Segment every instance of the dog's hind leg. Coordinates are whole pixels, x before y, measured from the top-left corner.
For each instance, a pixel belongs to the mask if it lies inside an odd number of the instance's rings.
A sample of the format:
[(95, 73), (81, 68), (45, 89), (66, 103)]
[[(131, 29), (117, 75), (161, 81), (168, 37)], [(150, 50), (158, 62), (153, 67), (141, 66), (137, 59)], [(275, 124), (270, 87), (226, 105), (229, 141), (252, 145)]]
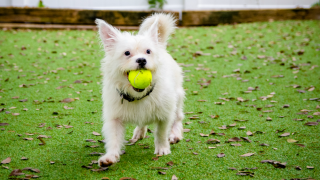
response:
[(180, 92), (182, 93), (178, 93), (178, 100), (175, 120), (172, 126), (171, 131), (169, 136), (169, 140), (171, 144), (173, 144), (177, 143), (181, 140), (183, 139), (183, 127), (182, 120), (184, 119), (183, 106), (184, 92)]
[(143, 127), (137, 126), (134, 130), (132, 139), (141, 139), (145, 138), (145, 137), (147, 130), (147, 126), (141, 126)]

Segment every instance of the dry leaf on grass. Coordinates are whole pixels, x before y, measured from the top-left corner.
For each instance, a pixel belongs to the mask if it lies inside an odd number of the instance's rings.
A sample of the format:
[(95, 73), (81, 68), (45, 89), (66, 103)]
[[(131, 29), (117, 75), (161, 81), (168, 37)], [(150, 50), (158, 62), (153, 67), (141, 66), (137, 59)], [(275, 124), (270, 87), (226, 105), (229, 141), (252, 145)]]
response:
[(203, 137), (208, 137), (209, 135), (210, 134), (206, 134), (200, 133), (200, 136)]
[(135, 178), (127, 177), (123, 177), (118, 180), (137, 180)]
[(317, 122), (308, 122), (303, 125), (314, 126), (320, 124)]
[(171, 179), (172, 180), (178, 180), (177, 176), (175, 175), (173, 175)]
[(256, 153), (247, 153), (239, 156), (243, 157), (248, 157), (254, 155)]
[(298, 142), (298, 140), (292, 139), (287, 139), (287, 142), (290, 143), (294, 143)]
[(314, 112), (313, 115), (315, 115), (320, 116), (320, 112)]
[(270, 146), (268, 144), (262, 143), (263, 144), (258, 144), (261, 146)]
[(218, 156), (216, 157), (220, 158), (225, 157), (225, 154), (223, 153), (221, 153), (216, 155)]
[(167, 163), (165, 163), (169, 166), (173, 166), (175, 164), (171, 161), (170, 161)]
[(231, 144), (231, 146), (243, 146), (240, 144)]
[(71, 98), (66, 98), (61, 101), (59, 102), (64, 103), (69, 103), (75, 101), (75, 99)]
[(1, 164), (7, 164), (11, 162), (11, 157), (9, 157), (7, 158), (2, 161), (1, 160)]
[(102, 135), (97, 132), (93, 131), (93, 133), (92, 134), (96, 136), (100, 136)]
[(228, 142), (231, 142), (242, 141), (241, 139), (237, 137), (232, 137), (234, 138), (229, 139)]
[(252, 136), (254, 134), (250, 131), (249, 131), (245, 133), (249, 136)]
[(208, 144), (215, 144), (220, 143), (220, 140), (216, 139), (210, 139), (205, 142)]
[(21, 157), (21, 160), (27, 160), (29, 159), (25, 157)]
[(23, 174), (21, 169), (15, 169), (8, 175), (11, 176), (17, 176), (24, 175), (24, 172)]
[(305, 147), (305, 145), (303, 144), (294, 144), (301, 147)]
[(290, 133), (288, 132), (286, 133), (284, 133), (279, 136), (280, 137), (285, 137), (290, 135)]

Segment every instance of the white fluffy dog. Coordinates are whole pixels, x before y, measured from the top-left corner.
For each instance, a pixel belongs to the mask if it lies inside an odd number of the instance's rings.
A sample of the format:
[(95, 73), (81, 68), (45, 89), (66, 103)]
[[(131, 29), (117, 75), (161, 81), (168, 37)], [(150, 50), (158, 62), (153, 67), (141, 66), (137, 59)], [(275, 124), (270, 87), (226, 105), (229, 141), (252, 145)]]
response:
[[(104, 21), (97, 19), (96, 22), (99, 29), (99, 33), (105, 52), (105, 57), (101, 62), (101, 69), (103, 73), (103, 87), (102, 91), (103, 107), (103, 118), (104, 124), (102, 130), (106, 142), (105, 146), (106, 150), (106, 154), (99, 158), (99, 166), (108, 166), (117, 162), (120, 158), (120, 153), (124, 143), (125, 124), (130, 123), (137, 125), (133, 133), (132, 139), (142, 139), (146, 136), (147, 125), (155, 123), (156, 127), (154, 132), (155, 154), (164, 155), (171, 153), (170, 148), (170, 143), (176, 143), (182, 139), (183, 131), (182, 121), (184, 117), (183, 110), (183, 104), (185, 93), (182, 86), (183, 80), (182, 70), (177, 63), (166, 50), (167, 41), (170, 35), (175, 30), (175, 20), (171, 14), (155, 14), (144, 20), (137, 35), (126, 32), (121, 32)], [(128, 74), (130, 70), (145, 69), (152, 71), (152, 82), (150, 86), (144, 89), (136, 89), (128, 82)]]

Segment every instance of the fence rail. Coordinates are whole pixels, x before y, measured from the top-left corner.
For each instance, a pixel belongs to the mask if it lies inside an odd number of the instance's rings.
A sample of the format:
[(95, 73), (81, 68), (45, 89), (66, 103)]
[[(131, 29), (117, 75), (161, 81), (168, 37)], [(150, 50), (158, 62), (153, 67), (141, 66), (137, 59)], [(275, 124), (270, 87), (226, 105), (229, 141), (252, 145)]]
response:
[[(176, 11), (191, 10), (219, 10), (252, 9), (291, 9), (299, 7), (302, 8), (310, 8), (312, 4), (320, 0), (167, 0), (167, 4), (164, 5), (164, 10), (172, 10)], [(82, 9), (109, 10), (148, 10), (149, 7), (148, 0), (42, 0), (44, 5), (49, 8), (59, 8)], [(37, 7), (39, 0), (0, 0), (0, 7)]]

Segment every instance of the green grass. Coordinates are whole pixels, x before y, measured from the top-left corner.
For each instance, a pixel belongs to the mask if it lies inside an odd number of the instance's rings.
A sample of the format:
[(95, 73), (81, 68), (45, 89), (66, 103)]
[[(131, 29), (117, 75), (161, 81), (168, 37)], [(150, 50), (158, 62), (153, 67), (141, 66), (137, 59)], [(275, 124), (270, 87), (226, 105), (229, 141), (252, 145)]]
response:
[[(171, 146), (172, 154), (153, 160), (154, 154), (153, 133), (147, 133), (151, 137), (138, 142), (132, 146), (126, 146), (126, 154), (121, 156), (121, 161), (102, 172), (95, 172), (81, 167), (99, 158), (89, 154), (93, 152), (104, 152), (103, 144), (86, 142), (86, 139), (102, 140), (103, 136), (93, 136), (92, 131), (100, 132), (102, 127), (101, 114), (102, 103), (101, 98), (101, 77), (99, 68), (103, 53), (98, 44), (96, 31), (28, 31), (22, 30), (0, 31), (0, 91), (0, 107), (11, 113), (0, 112), (0, 123), (10, 123), (0, 129), (0, 161), (10, 156), (12, 160), (9, 164), (4, 164), (8, 169), (0, 167), (0, 179), (7, 179), (12, 170), (32, 167), (40, 170), (40, 179), (91, 179), (131, 177), (138, 179), (170, 179), (174, 173), (179, 179), (252, 179), (248, 176), (242, 177), (227, 168), (234, 167), (239, 171), (245, 167), (258, 169), (246, 171), (254, 172), (255, 179), (284, 179), (312, 177), (320, 178), (319, 164), (320, 160), (320, 126), (305, 126), (305, 122), (315, 122), (320, 116), (314, 115), (313, 119), (306, 117), (320, 111), (316, 106), (320, 105), (320, 101), (310, 101), (309, 98), (320, 98), (320, 21), (284, 21), (220, 26), (178, 29), (170, 41), (168, 51), (180, 63), (194, 65), (185, 67), (185, 80), (184, 87), (187, 93), (184, 112), (195, 112), (187, 115), (183, 122), (193, 122), (183, 127), (192, 131), (184, 134), (184, 140), (177, 144)], [(243, 141), (239, 142), (242, 146), (236, 147), (224, 142), (233, 137), (247, 137), (246, 131), (263, 131), (263, 134), (255, 133), (250, 137), (251, 143)], [(263, 160), (274, 160), (288, 163), (285, 169), (276, 168), (267, 163), (259, 163)], [(166, 167), (170, 160), (175, 164), (167, 170), (165, 175), (158, 174), (158, 170), (151, 170), (151, 167)], [(225, 132), (225, 136), (200, 137), (200, 133), (209, 134), (211, 130), (220, 133)], [(38, 135), (47, 135), (53, 138), (44, 139), (45, 145), (39, 146)], [(204, 143), (210, 138), (221, 140), (220, 146)], [(128, 125), (126, 136), (127, 140), (131, 138), (134, 125)], [(278, 138), (280, 134), (275, 131), (284, 129), (283, 133), (287, 132), (294, 133), (287, 137)], [(286, 139), (295, 139), (307, 147), (300, 147), (292, 143), (288, 143)], [(80, 98), (72, 103), (59, 103), (65, 98)], [(236, 123), (236, 126), (225, 130), (218, 129), (223, 125)], [(247, 88), (257, 86), (260, 90), (246, 94)], [(192, 56), (197, 51), (212, 54), (208, 56)], [(206, 88), (199, 88), (204, 81), (211, 80), (211, 84)], [(306, 115), (297, 114), (303, 109), (313, 110)], [(244, 153), (255, 153), (254, 157), (239, 157)], [(273, 92), (276, 94), (266, 100), (259, 99)], [(297, 92), (312, 86), (316, 87), (313, 91)], [(57, 128), (56, 124), (73, 126), (73, 128)], [(195, 121), (188, 118), (196, 114), (201, 118)], [(216, 158), (218, 153), (226, 153), (224, 158)], [(238, 102), (237, 97), (242, 97), (247, 102)], [(212, 119), (209, 115), (219, 115), (219, 119)], [(73, 84), (77, 80), (88, 81), (84, 83)], [(227, 102), (220, 98), (236, 98)], [(47, 123), (42, 129), (38, 127), (40, 123)], [(293, 84), (301, 85), (301, 88), (292, 88)], [(283, 78), (273, 78), (274, 75), (283, 75)], [(245, 122), (234, 121), (235, 119), (249, 120)], [(290, 108), (283, 108), (283, 104), (289, 104)], [(303, 170), (296, 170), (294, 166), (300, 166)], [(215, 102), (226, 102), (222, 105), (216, 105)], [(266, 143), (271, 146), (258, 146), (262, 143)], [(27, 103), (18, 101), (22, 99), (28, 99)], [(85, 147), (98, 144), (97, 148)], [(240, 67), (240, 73), (232, 72)], [(269, 115), (273, 121), (265, 121)], [(305, 121), (293, 121), (294, 117)], [(30, 141), (22, 139), (30, 137), (34, 139)], [(300, 70), (290, 69), (295, 65)], [(274, 110), (270, 113), (264, 113), (265, 110)], [(314, 169), (307, 169), (306, 166), (314, 166)], [(198, 95), (193, 95), (192, 91), (198, 91)], [(275, 106), (270, 108), (264, 107), (270, 104)], [(75, 109), (64, 109), (64, 105)], [(28, 160), (20, 160), (24, 155)], [(24, 83), (27, 87), (18, 87)], [(12, 113), (21, 113), (13, 117)], [(239, 130), (243, 125), (247, 129)], [(33, 133), (33, 137), (24, 133)], [(216, 149), (207, 149), (213, 145)], [(241, 60), (244, 55), (248, 60)], [(144, 149), (148, 144), (151, 149)], [(61, 85), (65, 88), (55, 89)], [(263, 54), (266, 58), (259, 59)], [(28, 175), (32, 172), (23, 171)], [(237, 76), (243, 79), (237, 81)], [(208, 100), (199, 103), (198, 100)], [(94, 163), (93, 168), (99, 168)], [(11, 98), (19, 95), (18, 99)]]

